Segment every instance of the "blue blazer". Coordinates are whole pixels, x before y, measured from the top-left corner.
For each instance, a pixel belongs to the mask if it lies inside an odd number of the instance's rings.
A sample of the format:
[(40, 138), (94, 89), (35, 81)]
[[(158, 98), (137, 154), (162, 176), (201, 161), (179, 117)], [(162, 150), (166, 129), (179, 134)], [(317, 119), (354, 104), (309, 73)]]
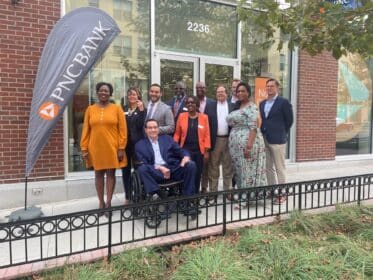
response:
[(262, 101), (259, 106), (262, 122), (261, 127), (261, 131), (264, 137), (269, 144), (285, 144), (288, 139), (288, 134), (291, 127), (293, 123), (293, 113), (292, 106), (287, 99), (277, 96), (277, 97), (267, 117), (265, 117), (264, 108), (267, 100)]
[[(172, 170), (176, 169), (180, 164), (180, 162), (184, 156), (191, 156), (187, 151), (182, 149), (173, 139), (170, 135), (159, 135), (158, 138), (158, 142), (160, 149), (161, 155), (163, 159), (166, 163), (166, 167)], [(155, 158), (154, 153), (151, 142), (148, 138), (144, 138), (136, 143), (135, 148), (137, 159), (140, 165), (143, 164), (150, 165), (154, 166), (155, 162)]]

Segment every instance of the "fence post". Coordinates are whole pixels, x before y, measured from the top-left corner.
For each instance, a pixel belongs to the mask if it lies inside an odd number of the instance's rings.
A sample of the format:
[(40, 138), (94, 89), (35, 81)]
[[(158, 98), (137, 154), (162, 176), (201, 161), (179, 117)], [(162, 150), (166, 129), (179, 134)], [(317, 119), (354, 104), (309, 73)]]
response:
[(227, 197), (226, 193), (223, 193), (223, 235), (226, 235), (226, 212), (227, 214), (226, 207), (227, 206), (226, 199), (226, 195)]
[(302, 184), (300, 184), (302, 183), (298, 184), (298, 210), (301, 210), (302, 208)]
[(109, 214), (108, 219), (109, 217), (108, 226), (108, 260), (109, 263), (111, 258), (112, 240), (112, 214), (113, 214), (111, 209), (109, 207), (108, 214)]
[(361, 176), (359, 176), (358, 181), (358, 199), (357, 203), (359, 207), (361, 203), (361, 191), (362, 181), (363, 177)]

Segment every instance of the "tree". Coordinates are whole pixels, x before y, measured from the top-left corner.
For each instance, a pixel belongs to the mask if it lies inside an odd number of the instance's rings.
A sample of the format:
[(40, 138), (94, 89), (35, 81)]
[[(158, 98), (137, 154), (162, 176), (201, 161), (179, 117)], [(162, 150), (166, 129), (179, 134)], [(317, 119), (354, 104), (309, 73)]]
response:
[(325, 50), (331, 51), (332, 55), (337, 59), (349, 52), (354, 53), (358, 53), (363, 57), (367, 58), (373, 56), (373, 1), (369, 0), (354, 0), (355, 8), (350, 8), (342, 4), (347, 1), (301, 0), (287, 0), (287, 8), (285, 8), (275, 0), (253, 0), (251, 1), (241, 0), (238, 8), (239, 18), (254, 29), (257, 33), (261, 34), (260, 38), (254, 38), (255, 42), (261, 45), (262, 47), (267, 48), (275, 42), (275, 38), (276, 30), (280, 30), (282, 35), (276, 48), (281, 51), (284, 40), (288, 40), (288, 47), (292, 50), (296, 47), (305, 50), (312, 55), (318, 54)]

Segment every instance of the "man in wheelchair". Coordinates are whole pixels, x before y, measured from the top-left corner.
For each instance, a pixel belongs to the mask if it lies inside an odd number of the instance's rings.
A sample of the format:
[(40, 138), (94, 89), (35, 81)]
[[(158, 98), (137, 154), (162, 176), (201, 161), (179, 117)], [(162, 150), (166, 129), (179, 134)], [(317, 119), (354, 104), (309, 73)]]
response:
[[(149, 119), (145, 121), (145, 133), (147, 138), (141, 140), (136, 143), (135, 148), (138, 164), (137, 170), (144, 186), (145, 191), (147, 194), (152, 196), (152, 200), (157, 200), (160, 195), (159, 184), (166, 180), (183, 181), (182, 196), (189, 196), (194, 194), (194, 185), (196, 169), (196, 166), (194, 162), (190, 160), (190, 156), (188, 152), (184, 150), (175, 142), (171, 136), (167, 135), (159, 135), (159, 125), (157, 120), (153, 119)], [(184, 215), (196, 215), (199, 211), (192, 207), (185, 207)]]

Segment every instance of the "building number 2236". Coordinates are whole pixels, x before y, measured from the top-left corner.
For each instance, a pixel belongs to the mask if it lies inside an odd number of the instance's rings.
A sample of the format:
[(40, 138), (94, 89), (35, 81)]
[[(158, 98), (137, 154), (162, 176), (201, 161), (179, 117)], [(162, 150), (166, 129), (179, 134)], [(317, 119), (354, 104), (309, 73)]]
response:
[(200, 23), (188, 21), (187, 24), (187, 30), (193, 32), (209, 33), (209, 25), (207, 25)]

